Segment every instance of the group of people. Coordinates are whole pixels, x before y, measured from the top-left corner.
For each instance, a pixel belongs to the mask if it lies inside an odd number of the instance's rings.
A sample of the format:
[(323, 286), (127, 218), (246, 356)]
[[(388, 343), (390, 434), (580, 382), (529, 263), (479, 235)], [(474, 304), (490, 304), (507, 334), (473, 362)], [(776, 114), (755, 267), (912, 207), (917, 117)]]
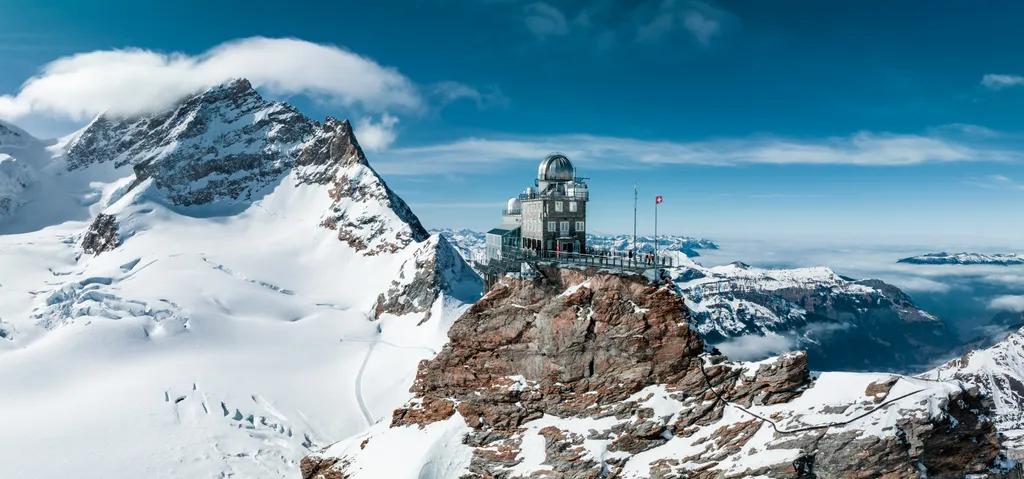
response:
[[(629, 263), (633, 263), (653, 265), (656, 261), (655, 255), (651, 252), (641, 253), (637, 253), (632, 250), (628, 250), (627, 256)], [(598, 256), (602, 261), (606, 257), (613, 257), (613, 253), (608, 250), (591, 248), (587, 247), (587, 253), (594, 256)], [(617, 257), (622, 258), (622, 256), (618, 256)]]
[(638, 262), (641, 261), (645, 264), (651, 265), (655, 263), (655, 256), (652, 252), (648, 252), (642, 255), (638, 254), (635, 255), (633, 249), (628, 252), (629, 261), (633, 262), (635, 257)]

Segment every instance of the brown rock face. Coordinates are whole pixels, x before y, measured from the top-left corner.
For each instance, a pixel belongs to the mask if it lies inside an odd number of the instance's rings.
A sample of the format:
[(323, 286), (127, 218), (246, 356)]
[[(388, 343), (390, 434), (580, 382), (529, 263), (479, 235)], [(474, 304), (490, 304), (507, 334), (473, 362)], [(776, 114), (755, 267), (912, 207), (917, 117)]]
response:
[[(473, 452), (463, 479), (529, 477), (572, 479), (621, 477), (635, 454), (652, 452), (672, 441), (683, 443), (684, 454), (643, 462), (644, 476), (660, 478), (708, 478), (766, 476), (776, 478), (916, 477), (922, 463), (931, 477), (946, 477), (950, 471), (983, 472), (998, 450), (992, 423), (983, 418), (987, 406), (977, 392), (963, 392), (937, 406), (948, 414), (938, 421), (927, 414), (901, 414), (896, 434), (882, 437), (857, 430), (820, 428), (788, 433), (807, 424), (800, 414), (853, 415), (876, 405), (862, 394), (865, 382), (852, 392), (850, 403), (813, 410), (780, 409), (764, 415), (779, 423), (781, 433), (751, 414), (723, 417), (727, 407), (761, 408), (792, 403), (813, 387), (804, 352), (794, 352), (755, 365), (731, 363), (722, 356), (706, 356), (703, 340), (690, 325), (691, 315), (671, 282), (650, 283), (645, 277), (551, 269), (538, 282), (506, 278), (455, 322), (449, 333), (450, 341), (434, 359), (421, 362), (412, 391), (416, 398), (394, 412), (391, 427), (418, 429), (459, 415), (470, 429), (461, 442)], [(543, 455), (543, 469), (527, 475), (511, 472), (523, 464), (528, 450)], [(325, 467), (343, 477), (363, 477), (344, 465), (351, 457), (343, 454), (340, 462)], [(762, 453), (775, 459), (757, 459), (758, 468), (742, 468), (740, 458)], [(606, 452), (599, 458), (587, 450), (600, 440)], [(781, 457), (774, 449), (792, 451)], [(362, 446), (349, 449), (357, 457)], [(535, 437), (543, 439), (542, 452)]]
[[(563, 417), (593, 415), (600, 406), (620, 402), (649, 384), (674, 383), (694, 372), (691, 360), (703, 351), (703, 341), (688, 325), (688, 312), (680, 297), (669, 290), (651, 285), (642, 277), (603, 275), (587, 278), (575, 270), (554, 271), (561, 284), (539, 285), (514, 281), (493, 290), (469, 310), (449, 331), (450, 341), (433, 361), (422, 363), (413, 390), (418, 396), (453, 399), (459, 403), (459, 410), (473, 426), (511, 428), (546, 413)], [(569, 294), (559, 295), (567, 286), (589, 282)], [(520, 388), (510, 387), (518, 375), (526, 382)]]

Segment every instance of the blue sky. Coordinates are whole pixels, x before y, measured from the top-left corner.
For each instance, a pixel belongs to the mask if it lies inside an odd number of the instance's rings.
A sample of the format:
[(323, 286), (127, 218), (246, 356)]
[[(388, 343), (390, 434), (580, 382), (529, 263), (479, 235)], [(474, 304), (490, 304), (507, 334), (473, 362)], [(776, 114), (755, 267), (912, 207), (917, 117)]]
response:
[[(0, 5), (0, 115), (43, 137), (71, 132), (106, 101), (128, 108), (151, 101), (154, 82), (175, 80), (142, 58), (116, 59), (121, 68), (107, 68), (100, 53), (136, 47), (170, 65), (179, 59), (206, 73), (189, 77), (251, 76), (268, 97), (290, 100), (315, 119), (330, 115), (355, 119), (371, 161), (428, 226), (487, 228), (497, 221), (503, 199), (532, 184), (536, 164), (548, 150), (565, 151), (592, 181), (591, 230), (622, 233), (632, 228), (632, 183), (641, 185), (641, 232), (653, 231), (653, 195), (663, 194), (659, 228), (663, 232), (709, 236), (922, 243), (940, 248), (971, 244), (1019, 248), (1024, 229), (1024, 131), (1021, 116), (1024, 98), (1024, 62), (1018, 52), (1024, 33), (1018, 26), (1024, 7), (1011, 2), (623, 1), (410, 0), (371, 2), (200, 2), (52, 1), (45, 5)], [(51, 62), (90, 52), (66, 68), (77, 68), (75, 81), (40, 83), (34, 98), (23, 83), (54, 73)], [(321, 49), (248, 41), (253, 37), (300, 39)], [(109, 78), (92, 87), (97, 70), (117, 73), (118, 91), (104, 97)], [(333, 51), (360, 55), (356, 62)]]

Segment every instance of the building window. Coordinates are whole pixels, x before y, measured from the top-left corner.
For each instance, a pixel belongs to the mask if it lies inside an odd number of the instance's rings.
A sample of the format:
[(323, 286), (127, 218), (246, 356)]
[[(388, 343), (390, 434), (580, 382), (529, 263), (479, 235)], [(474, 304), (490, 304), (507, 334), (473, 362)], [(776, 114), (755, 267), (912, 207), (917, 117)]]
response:
[(548, 240), (547, 243), (547, 249), (549, 250), (553, 249), (553, 242), (550, 240)]
[(567, 235), (569, 231), (569, 221), (564, 221), (560, 222), (560, 228), (561, 232), (563, 235)]
[(577, 232), (583, 232), (585, 227), (585, 223), (582, 221), (577, 221), (575, 227)]
[(555, 204), (555, 212), (563, 212), (563, 202), (561, 201), (557, 201), (553, 204)]
[(548, 224), (548, 231), (551, 232), (555, 232), (556, 230), (556, 222), (554, 221), (549, 221)]
[(569, 211), (572, 212), (577, 212), (578, 210), (577, 202), (575, 201), (570, 201), (569, 204)]

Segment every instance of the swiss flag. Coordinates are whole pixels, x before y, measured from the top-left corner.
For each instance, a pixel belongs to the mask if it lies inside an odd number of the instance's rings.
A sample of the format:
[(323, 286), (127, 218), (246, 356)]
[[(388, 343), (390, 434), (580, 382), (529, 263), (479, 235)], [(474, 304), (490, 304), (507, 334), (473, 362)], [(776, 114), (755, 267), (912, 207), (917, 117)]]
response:
[(662, 203), (663, 199), (663, 197), (661, 196), (656, 196), (656, 201), (655, 199), (656, 204), (658, 204)]

